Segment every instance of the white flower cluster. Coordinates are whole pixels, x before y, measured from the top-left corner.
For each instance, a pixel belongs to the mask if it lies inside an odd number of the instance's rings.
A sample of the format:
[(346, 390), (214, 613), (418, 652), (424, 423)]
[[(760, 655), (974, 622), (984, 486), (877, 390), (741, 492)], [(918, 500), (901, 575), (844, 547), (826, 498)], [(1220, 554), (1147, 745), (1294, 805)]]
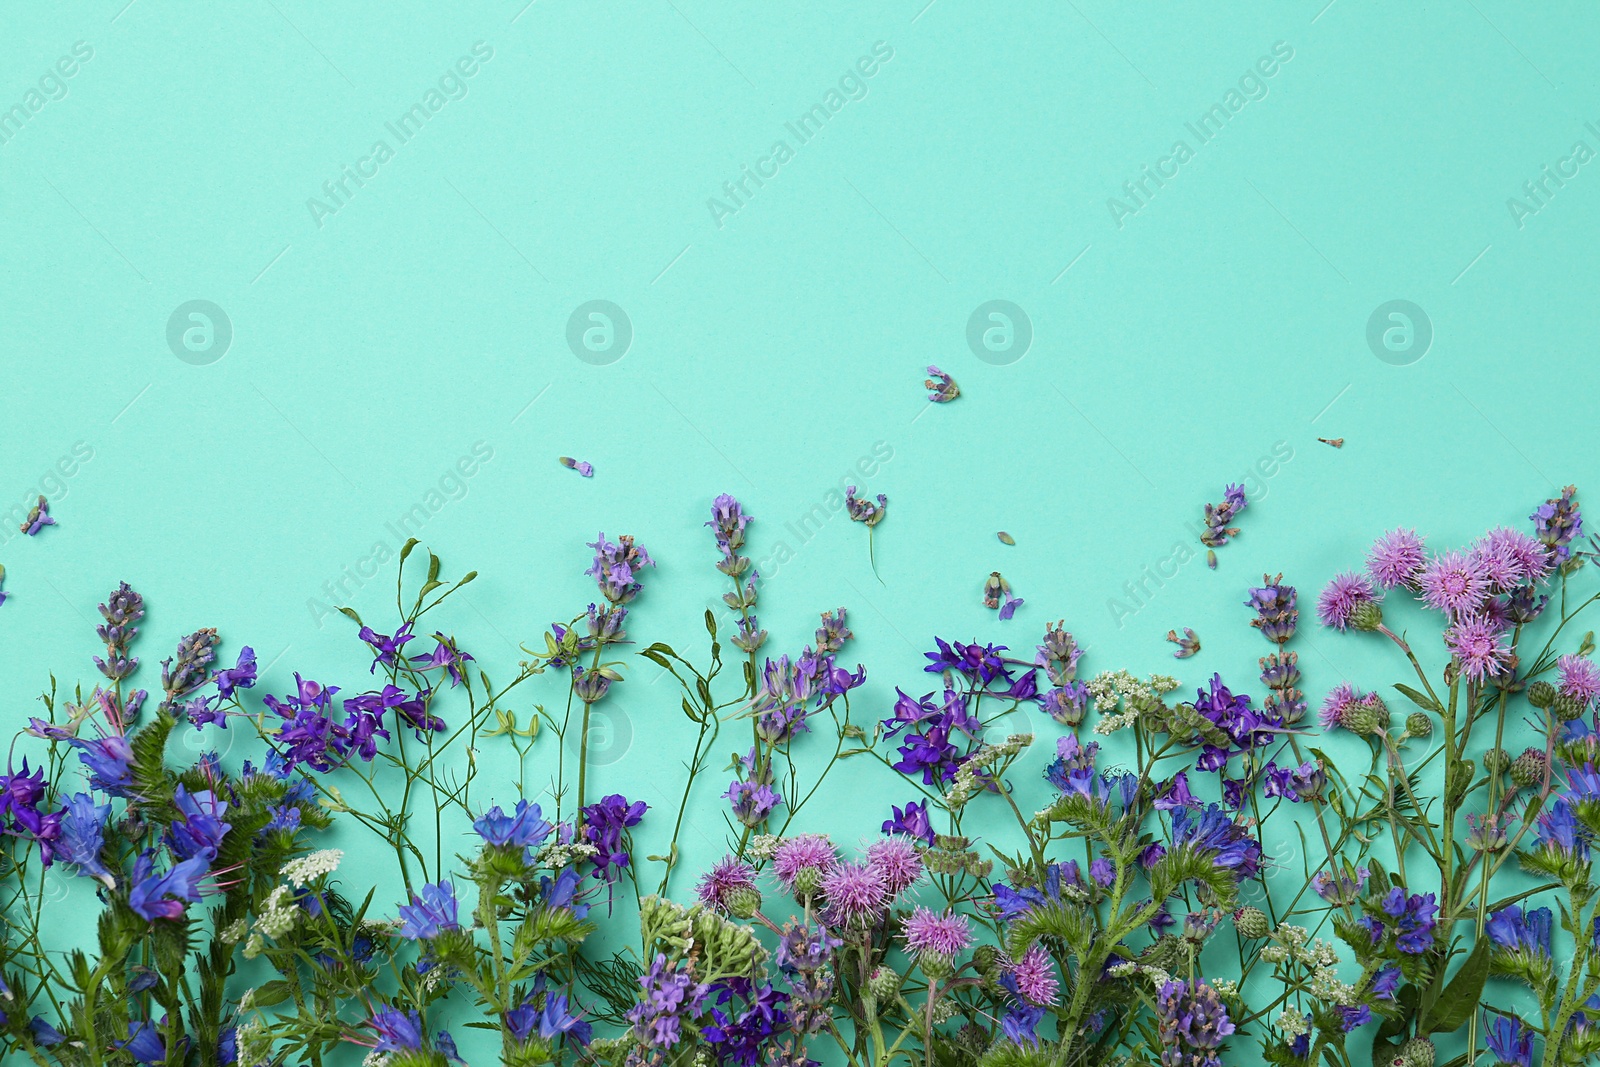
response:
[(1172, 975), (1163, 968), (1134, 961), (1129, 961), (1114, 965), (1108, 969), (1109, 973), (1116, 977), (1127, 977), (1133, 975), (1141, 975), (1149, 981), (1154, 989), (1158, 990), (1172, 980)]
[(287, 885), (276, 887), (265, 901), (264, 909), (257, 921), (255, 929), (260, 934), (276, 939), (281, 937), (292, 929), (300, 912), (293, 899), (293, 890)]
[(1288, 1041), (1292, 1041), (1296, 1038), (1309, 1032), (1310, 1026), (1304, 1014), (1298, 1011), (1286, 1009), (1273, 1022), (1274, 1028)]
[(247, 936), (248, 928), (246, 920), (242, 918), (233, 922), (219, 932), (219, 937), (222, 942), (229, 945), (236, 944)]
[(1310, 994), (1317, 999), (1334, 1005), (1353, 1006), (1360, 1002), (1355, 986), (1340, 981), (1333, 969), (1339, 962), (1338, 952), (1332, 944), (1320, 938), (1312, 939), (1306, 928), (1282, 922), (1271, 936), (1274, 943), (1263, 947), (1258, 954), (1262, 960), (1274, 966), (1290, 962), (1301, 965), (1311, 971)]
[(362, 1060), (363, 1067), (385, 1067), (390, 1061), (392, 1057), (391, 1053), (387, 1052), (380, 1053), (375, 1050), (367, 1054), (368, 1055)]
[(282, 866), (280, 873), (285, 877), (297, 888), (302, 888), (315, 879), (332, 873), (337, 869), (343, 856), (342, 850), (334, 849), (325, 849), (291, 860)]
[[(1087, 682), (1086, 687), (1093, 698), (1096, 711), (1102, 714), (1094, 726), (1094, 733), (1108, 735), (1135, 724), (1140, 708), (1159, 702), (1162, 696), (1176, 689), (1179, 683), (1170, 676), (1155, 674), (1142, 681), (1126, 671), (1120, 670), (1103, 672)], [(1118, 711), (1119, 702), (1124, 710)]]
[(768, 834), (759, 834), (753, 836), (747, 848), (746, 853), (747, 858), (758, 861), (765, 861), (771, 859), (782, 839), (778, 835)]
[(598, 854), (598, 847), (587, 843), (563, 843), (553, 842), (544, 846), (537, 854), (534, 861), (535, 865), (559, 870), (592, 857)]

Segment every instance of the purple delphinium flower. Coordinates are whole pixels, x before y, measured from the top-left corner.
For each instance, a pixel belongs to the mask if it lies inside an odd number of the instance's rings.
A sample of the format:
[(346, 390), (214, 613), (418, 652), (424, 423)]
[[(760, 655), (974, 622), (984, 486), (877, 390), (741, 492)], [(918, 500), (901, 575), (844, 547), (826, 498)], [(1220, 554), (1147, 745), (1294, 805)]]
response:
[(1418, 581), (1422, 598), (1428, 606), (1454, 618), (1479, 610), (1491, 590), (1489, 581), (1478, 563), (1471, 556), (1452, 550), (1436, 556), (1427, 563)]
[(1426, 563), (1424, 542), (1414, 529), (1398, 528), (1386, 533), (1373, 544), (1367, 555), (1367, 572), (1378, 586), (1384, 590), (1404, 587), (1415, 590), (1419, 576)]
[(473, 828), (486, 844), (505, 847), (524, 848), (537, 848), (555, 828), (543, 818), (539, 804), (530, 804), (524, 799), (519, 799), (511, 816), (506, 815), (497, 804), (473, 822)]
[[(710, 1021), (702, 1026), (701, 1035), (713, 1051), (717, 1062), (728, 1067), (760, 1067), (775, 1037), (783, 1032), (788, 1023), (787, 1005), (789, 997), (768, 983), (753, 985), (748, 979), (732, 979), (713, 984), (714, 1003), (709, 1007)], [(737, 996), (747, 1004), (743, 1011), (736, 1011), (731, 1004)]]
[(942, 371), (935, 365), (929, 365), (926, 372), (929, 376), (923, 384), (930, 392), (928, 399), (932, 403), (947, 403), (959, 397), (960, 393), (959, 387), (950, 375)]
[(592, 861), (599, 874), (608, 881), (615, 881), (630, 862), (630, 856), (623, 846), (623, 838), (626, 831), (640, 822), (649, 807), (644, 801), (630, 802), (620, 794), (612, 794), (581, 810), (584, 840), (597, 847), (598, 852)]
[(1489, 677), (1496, 677), (1505, 673), (1513, 667), (1516, 657), (1506, 642), (1505, 632), (1483, 615), (1474, 614), (1458, 617), (1443, 635), (1446, 645), (1460, 667), (1462, 675), (1472, 682), (1480, 682)]
[(20, 526), (21, 532), (29, 536), (35, 536), (46, 526), (57, 525), (56, 520), (50, 516), (48, 511), (49, 503), (47, 497), (43, 495), (39, 495), (36, 502)]
[(237, 689), (247, 689), (253, 687), (257, 679), (257, 667), (255, 654), (251, 646), (242, 646), (235, 666), (216, 671), (213, 676), (218, 691), (218, 695), (225, 699), (232, 697)]
[(903, 809), (899, 806), (892, 806), (893, 817), (883, 823), (881, 829), (884, 834), (896, 834), (905, 835), (917, 839), (930, 846), (934, 843), (935, 835), (928, 813), (928, 801), (921, 802), (909, 801)]
[(1544, 504), (1539, 506), (1530, 517), (1534, 523), (1537, 539), (1547, 547), (1555, 559), (1562, 561), (1569, 559), (1571, 554), (1570, 542), (1582, 534), (1582, 517), (1575, 500), (1576, 486), (1566, 486), (1559, 497), (1550, 499)]
[(700, 1013), (709, 986), (695, 981), (685, 961), (675, 961), (669, 964), (664, 954), (657, 954), (647, 973), (638, 978), (644, 997), (625, 1014), (636, 1038), (644, 1047), (668, 1049), (677, 1045), (681, 1038), (680, 1020), (684, 1015), (692, 1018)]
[(155, 874), (153, 867), (153, 852), (146, 850), (135, 861), (128, 901), (131, 910), (147, 920), (177, 919), (183, 916), (187, 902), (196, 902), (201, 898), (197, 882), (207, 874), (208, 862), (204, 856), (195, 856), (178, 863), (165, 873)]
[(971, 945), (973, 940), (970, 921), (966, 915), (958, 913), (937, 913), (926, 907), (917, 906), (904, 922), (903, 928), (907, 950), (912, 953), (929, 952), (948, 957), (957, 956)]
[(867, 863), (847, 861), (836, 863), (823, 874), (820, 887), (827, 903), (826, 917), (831, 926), (865, 926), (878, 919), (890, 900), (882, 872)]
[(887, 896), (892, 900), (921, 880), (925, 870), (922, 857), (911, 838), (895, 836), (872, 842), (866, 849), (867, 866), (881, 878)]
[(1245, 606), (1252, 608), (1258, 616), (1250, 622), (1252, 626), (1259, 629), (1264, 637), (1275, 644), (1282, 645), (1288, 642), (1296, 631), (1298, 619), (1297, 594), (1295, 587), (1283, 584), (1281, 573), (1274, 577), (1263, 575), (1263, 586), (1251, 588)]
[(737, 857), (729, 855), (724, 857), (702, 876), (696, 887), (697, 897), (701, 903), (720, 912), (727, 913), (729, 909), (729, 897), (736, 893), (746, 894), (756, 889), (755, 870), (747, 863)]
[(374, 1014), (368, 1022), (379, 1038), (374, 1048), (375, 1053), (414, 1051), (421, 1049), (423, 1038), (421, 1020), (416, 1012), (385, 1009)]
[(1343, 631), (1349, 627), (1357, 607), (1363, 604), (1377, 602), (1371, 582), (1366, 576), (1350, 572), (1342, 572), (1334, 577), (1318, 596), (1318, 617), (1324, 625)]
[(592, 464), (561, 455), (557, 460), (563, 466), (576, 471), (582, 476), (586, 478), (592, 477), (594, 469)]
[(1239, 533), (1239, 529), (1229, 525), (1239, 513), (1245, 509), (1248, 503), (1243, 486), (1230, 484), (1225, 487), (1225, 500), (1218, 504), (1206, 504), (1204, 510), (1205, 532), (1200, 536), (1201, 543), (1212, 549), (1222, 546)]
[(1533, 1048), (1534, 1032), (1518, 1020), (1504, 1015), (1485, 1013), (1485, 1045), (1498, 1064), (1510, 1067), (1531, 1067), (1533, 1059)]
[[(431, 654), (411, 657), (411, 662), (418, 670), (425, 671), (443, 668), (450, 679), (452, 688), (462, 685), (464, 679), (463, 670), (466, 663), (475, 661), (473, 656), (457, 647), (455, 639), (446, 637), (441, 633), (437, 632), (432, 635), (437, 645)], [(618, 615), (623, 614), (619, 608)]]
[(411, 631), (414, 624), (407, 620), (392, 636), (378, 633), (370, 626), (362, 625), (357, 636), (372, 649), (375, 655), (368, 673), (374, 673), (377, 666), (394, 667), (404, 655), (402, 646), (415, 639)]
[(1600, 698), (1600, 670), (1589, 657), (1573, 654), (1560, 656), (1557, 665), (1560, 678), (1558, 689), (1561, 694), (1576, 702), (1585, 711)]
[(621, 604), (632, 600), (642, 587), (637, 579), (642, 567), (655, 565), (643, 546), (635, 544), (633, 537), (626, 535), (619, 536), (617, 543), (608, 542), (602, 531), (596, 542), (587, 544), (595, 553), (592, 565), (585, 573), (595, 579), (603, 596), (612, 604)]
[(1164, 1047), (1183, 1053), (1181, 1058), (1173, 1060), (1189, 1067), (1220, 1067), (1221, 1060), (1217, 1052), (1226, 1038), (1234, 1033), (1236, 1028), (1218, 994), (1204, 981), (1188, 982), (1173, 980), (1163, 985), (1158, 993), (1156, 1008), (1158, 1028)]
[(413, 895), (410, 905), (402, 905), (396, 910), (401, 922), (399, 934), (410, 940), (433, 940), (442, 932), (459, 928), (458, 904), (453, 884), (448, 879), (423, 885), (419, 893)]
[(819, 878), (827, 873), (838, 861), (837, 853), (831, 841), (823, 834), (802, 834), (784, 839), (776, 848), (773, 855), (773, 871), (787, 892), (794, 892), (797, 878), (804, 872), (812, 872)]

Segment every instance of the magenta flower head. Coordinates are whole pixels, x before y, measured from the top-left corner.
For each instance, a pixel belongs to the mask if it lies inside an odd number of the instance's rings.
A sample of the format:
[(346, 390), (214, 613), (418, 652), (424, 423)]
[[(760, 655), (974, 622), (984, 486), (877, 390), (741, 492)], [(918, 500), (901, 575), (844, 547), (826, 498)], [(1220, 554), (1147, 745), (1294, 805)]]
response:
[(782, 840), (773, 854), (773, 871), (786, 891), (805, 896), (815, 892), (821, 880), (837, 863), (837, 854), (831, 841), (823, 834), (802, 834)]
[(955, 957), (971, 946), (973, 940), (969, 918), (961, 913), (938, 914), (926, 907), (918, 906), (904, 924), (905, 941), (908, 951), (916, 953), (930, 952), (947, 957)]
[(1019, 994), (1033, 1005), (1041, 1007), (1053, 1007), (1058, 1001), (1058, 985), (1052, 960), (1042, 944), (1035, 942), (1020, 959), (1008, 965), (1007, 970), (1015, 983)]
[(1367, 572), (1378, 586), (1384, 589), (1403, 587), (1414, 589), (1425, 564), (1424, 542), (1414, 529), (1398, 528), (1386, 533), (1373, 544), (1367, 555)]
[(1478, 611), (1491, 591), (1489, 579), (1475, 558), (1453, 550), (1434, 557), (1425, 567), (1419, 581), (1419, 586), (1424, 602), (1430, 607), (1454, 618)]
[(1319, 594), (1317, 608), (1319, 619), (1327, 626), (1343, 631), (1349, 628), (1355, 620), (1358, 609), (1367, 604), (1376, 604), (1377, 600), (1371, 582), (1366, 576), (1350, 572), (1343, 572), (1336, 575)]
[(882, 878), (887, 894), (891, 899), (897, 897), (920, 880), (924, 872), (923, 860), (911, 838), (900, 836), (892, 836), (872, 843), (867, 850), (867, 862), (869, 867), (875, 869)]
[(1600, 696), (1600, 669), (1587, 657), (1570, 654), (1560, 657), (1557, 664), (1560, 677), (1558, 689), (1561, 694), (1576, 702), (1582, 709), (1587, 710)]
[(697, 897), (702, 904), (719, 912), (751, 914), (745, 907), (752, 902), (759, 907), (760, 895), (756, 885), (754, 868), (738, 858), (730, 855), (725, 857), (701, 878), (696, 887)]
[(1506, 673), (1514, 665), (1516, 657), (1505, 642), (1505, 634), (1502, 628), (1483, 615), (1474, 614), (1459, 618), (1444, 632), (1445, 643), (1459, 665), (1463, 676), (1474, 683)]
[(1474, 544), (1471, 551), (1495, 588), (1501, 592), (1508, 592), (1521, 585), (1542, 581), (1549, 574), (1550, 555), (1538, 540), (1523, 532), (1504, 527), (1491, 530)]
[(826, 919), (833, 927), (865, 926), (877, 920), (889, 903), (890, 898), (882, 871), (866, 863), (849, 861), (836, 864), (822, 876), (820, 887), (827, 903)]

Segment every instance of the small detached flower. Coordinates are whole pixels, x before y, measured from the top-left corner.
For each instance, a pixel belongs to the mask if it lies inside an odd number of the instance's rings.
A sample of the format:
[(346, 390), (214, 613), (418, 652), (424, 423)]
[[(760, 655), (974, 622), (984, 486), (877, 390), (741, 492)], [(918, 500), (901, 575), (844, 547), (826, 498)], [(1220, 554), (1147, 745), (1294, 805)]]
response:
[(592, 477), (594, 469), (590, 463), (565, 456), (560, 456), (557, 461), (562, 465), (577, 472), (586, 479)]
[(55, 519), (50, 516), (48, 510), (48, 499), (43, 495), (39, 495), (35, 504), (20, 527), (21, 532), (29, 536), (36, 536), (45, 526), (58, 525)]
[(1230, 525), (1248, 503), (1243, 485), (1230, 484), (1225, 487), (1225, 500), (1218, 504), (1206, 504), (1204, 512), (1205, 532), (1200, 536), (1201, 543), (1213, 551), (1208, 557), (1208, 563), (1214, 569), (1216, 565), (1214, 549), (1221, 547), (1240, 532), (1237, 527)]
[(1009, 582), (997, 571), (993, 571), (984, 583), (983, 598), (984, 606), (991, 609), (999, 609), (999, 619), (1008, 620), (1014, 616), (1016, 608), (1022, 605), (1023, 600), (1013, 595)]
[(857, 487), (848, 484), (846, 494), (846, 510), (851, 521), (863, 523), (868, 529), (869, 562), (876, 576), (875, 559), (873, 549), (873, 530), (886, 516), (887, 496), (881, 493), (877, 495), (875, 503), (863, 497), (856, 496)]
[(960, 389), (951, 376), (934, 365), (928, 365), (927, 374), (931, 376), (926, 379), (924, 385), (930, 392), (928, 400), (932, 403), (948, 403), (960, 396)]
[(1166, 636), (1166, 640), (1178, 646), (1178, 650), (1173, 653), (1174, 658), (1185, 659), (1193, 656), (1201, 650), (1201, 643), (1191, 628), (1183, 627), (1183, 636), (1179, 637), (1176, 630), (1169, 630)]

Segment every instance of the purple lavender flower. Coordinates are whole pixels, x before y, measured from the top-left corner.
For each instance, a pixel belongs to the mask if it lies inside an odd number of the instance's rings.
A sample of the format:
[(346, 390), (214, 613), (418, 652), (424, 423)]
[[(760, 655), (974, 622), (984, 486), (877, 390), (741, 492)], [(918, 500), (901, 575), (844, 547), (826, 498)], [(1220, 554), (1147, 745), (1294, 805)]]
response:
[(624, 847), (624, 835), (627, 830), (638, 824), (648, 809), (648, 805), (642, 801), (629, 803), (621, 794), (613, 794), (580, 810), (585, 841), (596, 846), (599, 851), (592, 861), (598, 873), (608, 881), (615, 881), (630, 862), (630, 856)]
[(1530, 517), (1534, 524), (1538, 540), (1547, 547), (1556, 560), (1565, 561), (1571, 557), (1570, 542), (1582, 534), (1582, 517), (1575, 500), (1576, 486), (1570, 485), (1563, 489), (1559, 497), (1550, 499), (1544, 504), (1539, 506)]
[(1318, 616), (1324, 625), (1343, 631), (1350, 626), (1357, 608), (1364, 604), (1377, 603), (1373, 588), (1369, 578), (1352, 572), (1342, 572), (1334, 577), (1318, 596)]
[(1445, 642), (1460, 668), (1463, 676), (1475, 683), (1507, 673), (1514, 665), (1516, 657), (1506, 642), (1505, 631), (1480, 613), (1457, 617), (1444, 634)]
[(39, 495), (35, 504), (20, 527), (21, 532), (29, 536), (35, 536), (46, 526), (57, 525), (57, 521), (48, 514), (49, 503), (47, 497)]
[(932, 403), (947, 403), (959, 397), (960, 393), (959, 387), (950, 375), (942, 371), (936, 365), (929, 365), (926, 372), (930, 377), (925, 380), (924, 385), (930, 392), (928, 400)]
[(418, 893), (413, 895), (410, 905), (402, 905), (396, 910), (401, 922), (399, 934), (410, 940), (432, 940), (445, 931), (459, 929), (458, 904), (453, 884), (447, 879), (435, 883), (425, 884)]
[(421, 1050), (423, 1034), (420, 1018), (416, 1012), (385, 1009), (374, 1014), (368, 1022), (379, 1038), (374, 1048), (375, 1053), (394, 1053)]
[(1263, 575), (1263, 586), (1249, 589), (1249, 599), (1244, 603), (1257, 613), (1257, 618), (1251, 620), (1251, 625), (1259, 629), (1268, 640), (1281, 646), (1294, 636), (1298, 619), (1295, 587), (1283, 584), (1281, 573), (1274, 577)]
[(1064, 630), (1064, 619), (1048, 625), (1043, 643), (1038, 646), (1035, 662), (1045, 673), (1053, 685), (1059, 687), (1069, 686), (1076, 678), (1076, 667), (1082, 653), (1071, 633)]
[(1219, 504), (1206, 504), (1204, 511), (1205, 532), (1200, 537), (1201, 543), (1212, 549), (1221, 547), (1240, 532), (1238, 528), (1229, 525), (1248, 504), (1243, 486), (1230, 484), (1225, 487), (1225, 500)]
[(1172, 657), (1182, 659), (1190, 658), (1202, 650), (1200, 641), (1191, 628), (1185, 627), (1181, 638), (1176, 630), (1168, 630), (1166, 640), (1178, 646)]
[(847, 514), (851, 521), (863, 523), (870, 528), (875, 526), (882, 521), (886, 514), (887, 499), (885, 494), (878, 494), (875, 504), (867, 499), (856, 496), (857, 487), (853, 485), (847, 486), (846, 503)]
[(138, 663), (138, 659), (127, 656), (128, 648), (139, 631), (135, 624), (144, 616), (143, 598), (124, 581), (118, 587), (98, 609), (105, 621), (96, 628), (96, 633), (106, 645), (108, 653), (107, 659), (94, 658), (97, 667), (111, 681), (119, 681), (132, 674)]
[(162, 662), (162, 679), (165, 698), (161, 705), (161, 711), (171, 714), (179, 701), (208, 681), (209, 665), (215, 660), (215, 649), (218, 643), (218, 634), (214, 628), (202, 628), (180, 640), (175, 656)]
[(487, 845), (525, 849), (538, 847), (553, 832), (554, 826), (543, 818), (539, 804), (530, 804), (524, 799), (519, 799), (512, 815), (507, 816), (497, 804), (473, 822), (473, 828)]
[(903, 809), (899, 806), (892, 806), (893, 817), (883, 823), (881, 829), (884, 834), (899, 834), (920, 840), (930, 846), (934, 843), (935, 834), (928, 813), (928, 802), (909, 801)]
[(147, 920), (176, 919), (183, 917), (186, 903), (200, 900), (198, 882), (207, 874), (208, 862), (204, 856), (197, 855), (176, 864), (165, 873), (156, 874), (153, 867), (153, 853), (148, 850), (139, 855), (135, 862), (128, 899), (130, 909)]
[(576, 460), (570, 457), (560, 456), (557, 461), (563, 466), (576, 471), (585, 478), (591, 478), (594, 470), (593, 465), (585, 461)]
[(609, 542), (601, 531), (596, 542), (587, 545), (595, 551), (593, 563), (585, 573), (595, 579), (604, 598), (612, 604), (621, 604), (632, 600), (642, 588), (637, 578), (643, 566), (655, 565), (643, 546), (635, 544), (633, 537), (622, 534), (616, 543)]
[(713, 502), (711, 520), (705, 524), (713, 529), (718, 547), (727, 555), (733, 555), (743, 546), (745, 538), (744, 531), (753, 518), (745, 514), (739, 500), (728, 494), (720, 494)]
[(846, 623), (847, 608), (841, 607), (835, 612), (822, 612), (821, 623), (815, 634), (816, 647), (818, 654), (830, 654), (840, 652), (844, 645), (853, 635)]
[(1161, 1059), (1164, 1067), (1220, 1067), (1221, 1061), (1218, 1052), (1226, 1038), (1234, 1033), (1236, 1029), (1217, 993), (1204, 981), (1188, 982), (1174, 980), (1167, 983), (1159, 990), (1156, 1008), (1158, 1028), (1163, 1046)]
[(1367, 555), (1367, 572), (1378, 586), (1384, 590), (1404, 587), (1415, 590), (1426, 561), (1424, 542), (1414, 529), (1398, 528), (1386, 533), (1373, 544)]

